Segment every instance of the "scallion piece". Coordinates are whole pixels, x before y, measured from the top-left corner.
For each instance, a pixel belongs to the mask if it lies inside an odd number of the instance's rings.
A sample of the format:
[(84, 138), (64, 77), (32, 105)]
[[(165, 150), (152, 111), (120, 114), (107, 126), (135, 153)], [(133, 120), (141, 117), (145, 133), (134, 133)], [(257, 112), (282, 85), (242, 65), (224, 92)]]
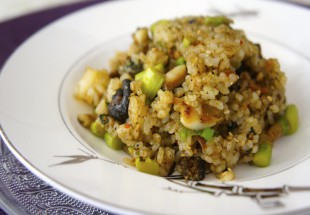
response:
[(185, 64), (185, 60), (183, 56), (182, 56), (178, 58), (175, 63), (177, 64), (175, 65), (181, 65)]
[(278, 121), (279, 124), (281, 128), (281, 132), (282, 131), (280, 136), (289, 134), (290, 130), (290, 126), (288, 120), (283, 116), (281, 116)]
[(105, 133), (104, 135), (104, 139), (107, 145), (113, 149), (116, 150), (121, 150), (123, 146), (123, 142), (116, 136), (115, 137), (111, 134), (109, 133)]
[(287, 121), (289, 125), (289, 128), (286, 134), (290, 135), (291, 134), (295, 133), (297, 131), (299, 122), (298, 111), (297, 106), (293, 104), (291, 104), (287, 106), (285, 110), (284, 116)]
[(201, 131), (199, 130), (195, 130), (189, 129), (185, 127), (182, 127), (179, 131), (178, 133), (181, 139), (184, 141), (188, 140), (188, 138), (192, 138), (191, 137), (196, 135), (200, 135)]
[(160, 171), (159, 165), (156, 161), (149, 158), (144, 159), (146, 160), (141, 160), (140, 158), (136, 158), (135, 161), (136, 168), (140, 171), (146, 173), (154, 175), (159, 175), (159, 169)]
[(135, 76), (135, 80), (142, 80), (143, 77), (145, 73), (145, 71), (144, 71), (137, 73)]
[(258, 147), (258, 151), (254, 154), (253, 159), (253, 164), (256, 166), (260, 167), (264, 167), (269, 166), (269, 165), (271, 161), (272, 149), (272, 145), (269, 143), (260, 143)]
[(233, 23), (231, 22), (233, 21), (228, 18), (224, 16), (216, 16), (210, 17), (212, 16), (206, 16), (205, 19), (205, 23), (208, 25), (213, 26), (215, 27), (220, 25), (223, 24), (229, 25), (231, 23)]
[(180, 138), (184, 141), (186, 141), (189, 137), (191, 138), (193, 136), (198, 135), (202, 137), (207, 141), (208, 141), (212, 138), (214, 134), (214, 130), (210, 128), (206, 128), (202, 130), (195, 130), (189, 129), (185, 127), (182, 127), (179, 131), (178, 133)]
[(186, 141), (188, 136), (189, 136), (189, 132), (190, 130), (184, 127), (182, 127), (179, 131), (178, 133), (180, 138), (184, 141)]
[(105, 132), (105, 128), (104, 127), (101, 123), (96, 120), (96, 121), (93, 122), (90, 126), (90, 131), (94, 134), (99, 137), (104, 137)]
[(201, 136), (207, 141), (208, 141), (212, 138), (214, 134), (214, 130), (210, 128), (206, 128), (200, 133), (200, 137)]
[(191, 44), (191, 40), (189, 38), (185, 37), (184, 36), (182, 43), (185, 48), (186, 48)]
[(164, 82), (164, 74), (157, 70), (158, 69), (152, 68), (151, 67), (141, 72), (143, 74), (138, 73), (135, 78), (137, 80), (141, 80), (142, 82), (142, 90), (145, 95), (150, 99), (153, 99), (156, 95), (158, 91), (162, 86)]
[(281, 116), (280, 117), (277, 122), (280, 126), (282, 131), (281, 135), (290, 135), (296, 132), (298, 128), (299, 120), (297, 105), (291, 104), (286, 107), (286, 108), (283, 115)]
[(169, 24), (169, 20), (168, 20), (162, 19), (164, 20), (160, 20), (151, 25), (150, 29), (152, 34), (154, 34), (155, 28), (160, 25), (167, 24)]

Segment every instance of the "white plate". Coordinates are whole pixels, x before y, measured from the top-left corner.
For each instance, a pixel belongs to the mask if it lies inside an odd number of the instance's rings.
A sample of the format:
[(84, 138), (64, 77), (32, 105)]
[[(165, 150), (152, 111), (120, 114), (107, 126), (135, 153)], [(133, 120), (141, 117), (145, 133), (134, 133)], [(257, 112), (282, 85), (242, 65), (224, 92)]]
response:
[[(164, 0), (156, 1), (135, 0), (103, 3), (70, 15), (46, 27), (26, 41), (11, 57), (4, 66), (0, 78), (0, 104), (1, 135), (16, 157), (34, 173), (57, 188), (73, 196), (110, 212), (140, 214), (203, 214), (212, 212), (212, 214), (237, 214), (241, 211), (245, 214), (303, 213), (310, 212), (310, 158), (310, 116), (309, 112), (310, 102), (308, 94), (310, 90), (310, 48), (308, 28), (310, 21), (310, 14), (308, 10), (287, 4), (265, 1), (226, 0), (220, 1), (205, 0), (189, 1), (182, 0), (168, 1)], [(127, 155), (110, 149), (79, 126), (76, 120), (77, 113), (87, 111), (87, 107), (73, 99), (72, 94), (74, 85), (82, 73), (85, 66), (103, 67), (115, 50), (125, 50), (130, 40), (130, 33), (140, 26), (148, 26), (158, 19), (189, 15), (212, 15), (219, 12), (233, 16), (235, 22), (234, 27), (244, 29), (252, 40), (261, 44), (265, 56), (278, 58), (288, 78), (287, 89), (287, 102), (297, 104), (300, 112), (300, 128), (295, 135), (281, 139), (275, 145), (272, 163), (269, 168), (258, 168), (243, 166), (236, 168), (238, 180), (224, 184), (209, 176), (202, 185), (193, 183), (187, 184), (183, 181), (173, 181), (141, 173), (122, 164), (122, 158)], [(269, 190), (248, 190), (244, 188), (281, 188)], [(262, 198), (270, 194), (273, 198)], [(222, 186), (210, 188), (210, 185)]]

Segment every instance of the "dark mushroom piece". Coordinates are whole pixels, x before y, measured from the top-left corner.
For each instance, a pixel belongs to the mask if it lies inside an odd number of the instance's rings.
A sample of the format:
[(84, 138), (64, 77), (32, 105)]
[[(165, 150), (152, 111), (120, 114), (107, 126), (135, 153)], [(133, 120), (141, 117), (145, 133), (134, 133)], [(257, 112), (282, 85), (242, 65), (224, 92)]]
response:
[(207, 167), (206, 162), (199, 157), (198, 156), (194, 156), (192, 157), (182, 157), (176, 166), (176, 170), (187, 180), (191, 180), (198, 181), (203, 180), (205, 177)]
[(129, 99), (131, 93), (130, 86), (130, 82), (132, 82), (128, 79), (124, 79), (122, 83), (122, 88), (117, 90), (115, 94), (113, 95), (111, 103), (108, 106), (108, 112), (110, 116), (119, 121), (122, 123), (123, 123), (126, 121), (128, 117), (128, 113)]

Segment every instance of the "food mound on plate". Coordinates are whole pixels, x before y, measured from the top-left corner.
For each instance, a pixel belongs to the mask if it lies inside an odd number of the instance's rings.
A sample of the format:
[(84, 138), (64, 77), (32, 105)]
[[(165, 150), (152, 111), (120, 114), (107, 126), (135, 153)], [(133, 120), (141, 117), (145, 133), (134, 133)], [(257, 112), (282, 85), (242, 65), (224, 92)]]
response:
[(233, 169), (238, 164), (247, 163), (254, 166), (264, 167), (270, 165), (273, 143), (281, 136), (294, 133), (298, 126), (298, 114), (295, 104), (286, 105), (285, 89), (286, 76), (280, 69), (277, 59), (265, 59), (262, 54), (260, 45), (249, 41), (243, 31), (232, 27), (232, 20), (223, 16), (193, 16), (166, 20), (161, 20), (148, 27), (138, 28), (132, 35), (132, 43), (128, 51), (116, 53), (115, 57), (111, 59), (109, 71), (99, 68), (87, 68), (76, 87), (76, 98), (85, 101), (95, 109), (93, 113), (83, 113), (78, 116), (79, 122), (97, 136), (104, 139), (103, 143), (116, 150), (123, 149), (131, 156), (123, 159), (125, 163), (136, 167), (139, 171), (160, 176), (179, 175), (188, 180), (202, 180), (210, 172), (223, 181), (232, 180), (236, 177)]

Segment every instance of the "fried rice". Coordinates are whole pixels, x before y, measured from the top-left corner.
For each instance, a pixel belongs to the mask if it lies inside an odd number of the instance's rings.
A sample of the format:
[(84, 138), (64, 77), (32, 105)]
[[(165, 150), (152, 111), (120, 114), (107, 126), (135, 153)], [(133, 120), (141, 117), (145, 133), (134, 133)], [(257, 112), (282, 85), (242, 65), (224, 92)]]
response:
[[(246, 163), (253, 164), (253, 157), (257, 152), (261, 143), (267, 140), (272, 144), (280, 135), (274, 126), (284, 113), (286, 106), (285, 86), (286, 76), (281, 70), (277, 59), (263, 57), (260, 45), (249, 40), (243, 31), (232, 27), (233, 21), (227, 17), (189, 16), (168, 20), (161, 20), (148, 27), (138, 28), (132, 35), (132, 43), (127, 51), (117, 53), (110, 63), (110, 70), (99, 68), (87, 68), (82, 78), (77, 84), (75, 96), (93, 107), (94, 113), (80, 114), (77, 119), (87, 128), (96, 123), (100, 125), (103, 132), (102, 137), (107, 133), (121, 142), (120, 148), (126, 151), (129, 156), (123, 161), (147, 173), (142, 162), (152, 164), (145, 168), (153, 168), (152, 174), (167, 176), (171, 174), (180, 174), (190, 180), (202, 180), (209, 171), (222, 180), (231, 180), (236, 177), (233, 170), (237, 164)], [(201, 133), (207, 131), (207, 138)], [(150, 77), (145, 76), (148, 71)]]

